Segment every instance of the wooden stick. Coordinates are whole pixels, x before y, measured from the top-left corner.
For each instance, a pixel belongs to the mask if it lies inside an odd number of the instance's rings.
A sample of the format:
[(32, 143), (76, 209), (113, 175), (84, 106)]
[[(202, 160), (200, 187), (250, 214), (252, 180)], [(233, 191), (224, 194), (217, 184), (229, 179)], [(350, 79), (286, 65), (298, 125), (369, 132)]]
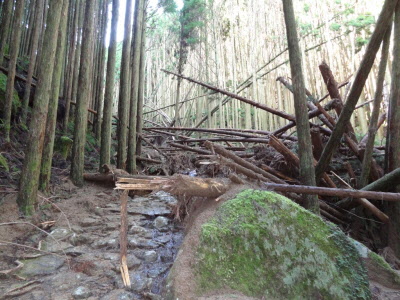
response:
[(127, 266), (127, 232), (128, 228), (127, 215), (128, 191), (126, 189), (125, 191), (123, 191), (120, 197), (121, 205), (121, 216), (120, 239), (120, 252), (121, 274), (124, 284), (126, 287), (130, 287), (131, 285), (129, 274)]

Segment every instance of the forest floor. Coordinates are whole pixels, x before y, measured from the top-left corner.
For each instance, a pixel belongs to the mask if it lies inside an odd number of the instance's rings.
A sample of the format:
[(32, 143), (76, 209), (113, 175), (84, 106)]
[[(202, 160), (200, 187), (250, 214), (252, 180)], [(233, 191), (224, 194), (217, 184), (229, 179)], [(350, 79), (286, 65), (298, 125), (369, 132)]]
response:
[[(119, 269), (119, 239), (120, 215), (119, 192), (109, 187), (90, 184), (78, 189), (66, 178), (62, 183), (55, 188), (54, 197), (48, 198), (40, 197), (39, 211), (31, 220), (20, 218), (15, 200), (16, 193), (8, 193), (0, 205), (0, 214), (2, 218), (0, 229), (0, 270), (10, 270), (22, 263), (21, 267), (10, 275), (0, 273), (0, 297), (19, 299), (134, 299), (159, 299), (163, 281), (174, 260), (175, 255), (183, 237), (182, 226), (170, 218), (172, 206), (176, 203), (176, 199), (163, 191), (142, 197), (138, 196), (128, 201), (128, 264), (132, 286), (129, 291), (125, 291)], [(42, 230), (36, 227), (45, 221), (56, 221), (52, 229)], [(4, 245), (5, 240), (15, 244)], [(34, 248), (40, 248), (43, 252), (35, 251)]]
[[(37, 214), (30, 218), (24, 218), (19, 214), (16, 199), (19, 174), (22, 166), (24, 143), (26, 139), (26, 132), (16, 129), (12, 138), (12, 143), (1, 147), (0, 151), (7, 160), (8, 170), (0, 167), (0, 299), (44, 300), (49, 299), (163, 299), (161, 295), (165, 280), (183, 240), (185, 246), (181, 249), (187, 249), (196, 244), (198, 227), (192, 225), (193, 219), (188, 220), (183, 224), (172, 219), (172, 212), (177, 199), (164, 192), (158, 192), (147, 195), (130, 197), (128, 203), (128, 265), (132, 286), (131, 290), (124, 288), (119, 268), (120, 193), (111, 186), (87, 183), (81, 188), (74, 186), (68, 177), (69, 163), (56, 153), (53, 160), (51, 187), (48, 195), (40, 194)], [(190, 171), (208, 176), (207, 172), (224, 177), (226, 169), (195, 169), (189, 156), (181, 155), (164, 167), (171, 174)], [(371, 281), (371, 289), (374, 299), (400, 299), (400, 291), (391, 290)], [(97, 171), (97, 163), (98, 149), (93, 144), (86, 148), (85, 170)], [(194, 208), (190, 215), (194, 216), (203, 211), (213, 212), (217, 206), (217, 202), (211, 200), (212, 206)], [(153, 167), (145, 167), (146, 173), (164, 171)], [(186, 251), (187, 259), (194, 260), (194, 251)], [(184, 288), (190, 291), (192, 283), (188, 280)], [(269, 156), (273, 154), (258, 152), (259, 156)], [(199, 225), (206, 220), (196, 220)], [(229, 299), (214, 297), (206, 299)], [(184, 268), (180, 274), (186, 274)]]

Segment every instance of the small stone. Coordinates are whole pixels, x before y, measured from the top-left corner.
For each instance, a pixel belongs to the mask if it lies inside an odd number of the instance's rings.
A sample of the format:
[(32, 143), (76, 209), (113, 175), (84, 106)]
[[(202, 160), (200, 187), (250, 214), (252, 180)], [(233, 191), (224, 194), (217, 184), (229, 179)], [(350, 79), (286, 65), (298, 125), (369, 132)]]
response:
[(171, 265), (172, 264), (169, 264), (165, 265), (157, 266), (149, 270), (148, 275), (149, 277), (154, 278), (162, 274), (168, 270)]
[(172, 238), (168, 235), (164, 235), (160, 236), (156, 238), (156, 242), (163, 244), (164, 244), (170, 241), (171, 239)]
[(139, 236), (139, 237), (148, 238), (152, 238), (152, 232), (145, 228), (140, 226), (134, 225), (129, 229), (129, 233), (132, 233)]
[(72, 235), (70, 239), (71, 244), (75, 246), (77, 246), (85, 244), (91, 244), (92, 239), (89, 235), (83, 234), (79, 234), (81, 235)]
[(103, 216), (104, 214), (104, 213), (103, 209), (99, 207), (95, 207), (94, 210), (95, 215), (99, 216)]
[(153, 262), (157, 261), (158, 257), (158, 256), (157, 252), (153, 250), (149, 250), (144, 253), (144, 261), (150, 263), (148, 262)]
[(48, 241), (61, 240), (65, 239), (71, 235), (73, 234), (70, 229), (64, 228), (57, 228), (52, 231), (46, 239)]
[(76, 246), (78, 247), (74, 247), (66, 250), (65, 252), (67, 255), (74, 256), (74, 257), (79, 256), (86, 253), (87, 252), (87, 248), (86, 250), (85, 248), (81, 246)]
[(100, 299), (102, 300), (130, 300), (135, 298), (133, 294), (122, 289), (117, 289), (119, 290), (114, 290), (105, 295)]
[(141, 292), (146, 289), (148, 289), (150, 288), (152, 283), (152, 279), (151, 278), (147, 278), (144, 274), (139, 272), (136, 272), (131, 275), (131, 283), (132, 281), (131, 289), (136, 292)]
[(129, 246), (134, 247), (141, 248), (145, 248), (147, 249), (152, 248), (156, 248), (160, 245), (155, 242), (151, 240), (142, 238), (132, 238), (128, 240), (128, 242)]
[(169, 223), (169, 222), (168, 218), (160, 216), (154, 220), (154, 227), (158, 229), (159, 230), (166, 230)]
[(84, 219), (80, 222), (80, 225), (83, 227), (88, 227), (98, 225), (100, 224), (100, 220), (99, 219), (91, 218), (93, 217), (89, 217)]
[(99, 248), (98, 249), (107, 247), (108, 248), (117, 248), (119, 244), (119, 242), (117, 239), (103, 238), (104, 239), (100, 239), (95, 242), (94, 242), (92, 246), (95, 248)]
[(155, 294), (151, 293), (144, 293), (143, 295), (147, 298), (151, 300), (163, 300), (162, 296), (160, 295)]
[(87, 287), (84, 286), (80, 286), (74, 290), (72, 294), (72, 297), (75, 299), (84, 299), (89, 297), (93, 294), (92, 293)]

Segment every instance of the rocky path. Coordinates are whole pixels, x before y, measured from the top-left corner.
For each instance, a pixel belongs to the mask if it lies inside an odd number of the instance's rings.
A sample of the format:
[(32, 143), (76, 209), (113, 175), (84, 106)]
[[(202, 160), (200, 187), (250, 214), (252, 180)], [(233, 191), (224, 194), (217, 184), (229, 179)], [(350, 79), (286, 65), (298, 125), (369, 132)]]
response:
[[(128, 265), (132, 286), (130, 290), (124, 288), (119, 270), (119, 240), (120, 210), (119, 201), (106, 201), (101, 205), (91, 209), (92, 214), (82, 214), (82, 218), (69, 226), (54, 228), (49, 236), (43, 233), (37, 233), (29, 237), (29, 242), (39, 245), (45, 251), (56, 253), (58, 255), (47, 255), (42, 253), (37, 258), (37, 252), (31, 251), (15, 254), (14, 259), (18, 259), (25, 265), (15, 274), (24, 280), (18, 280), (16, 275), (0, 277), (0, 300), (4, 294), (6, 298), (26, 300), (30, 299), (41, 300), (54, 299), (58, 300), (85, 299), (121, 300), (126, 299), (163, 299), (160, 295), (164, 280), (173, 262), (183, 235), (181, 226), (169, 218), (171, 211), (171, 206), (176, 203), (176, 199), (164, 192), (158, 192), (145, 197), (129, 198), (128, 207), (128, 222), (129, 226), (128, 241)], [(31, 282), (28, 286), (19, 288)]]

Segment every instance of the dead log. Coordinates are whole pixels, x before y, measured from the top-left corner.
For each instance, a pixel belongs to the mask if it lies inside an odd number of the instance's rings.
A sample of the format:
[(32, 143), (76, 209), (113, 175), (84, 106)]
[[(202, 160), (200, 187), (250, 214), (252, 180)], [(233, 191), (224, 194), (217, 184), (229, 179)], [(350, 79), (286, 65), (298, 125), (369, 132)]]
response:
[(177, 127), (155, 127), (150, 129), (154, 129), (158, 130), (179, 131), (185, 131), (202, 132), (219, 134), (226, 135), (236, 136), (248, 138), (252, 138), (259, 137), (254, 135), (238, 132), (232, 130), (228, 131), (220, 129), (209, 129), (197, 128)]
[[(297, 155), (296, 155), (289, 149), (279, 140), (274, 136), (270, 136), (270, 146), (271, 146), (277, 151), (284, 156), (287, 161), (297, 168), (299, 168), (300, 164), (300, 161)], [(325, 174), (324, 172), (323, 177), (325, 184), (333, 188), (336, 188), (336, 185), (334, 183), (326, 173)], [(316, 160), (314, 160), (314, 165), (316, 165)]]
[(139, 161), (150, 163), (158, 164), (162, 164), (162, 161), (158, 160), (150, 159), (151, 158), (140, 157), (136, 157), (136, 160)]
[(318, 160), (320, 157), (321, 152), (322, 154), (323, 148), (323, 144), (321, 136), (320, 129), (317, 127), (312, 127), (310, 130), (312, 144), (313, 146), (313, 154), (314, 158)]
[(374, 199), (378, 200), (396, 202), (400, 202), (400, 193), (376, 192), (360, 190), (319, 187), (296, 185), (288, 185), (272, 183), (264, 183), (263, 186), (273, 191), (282, 192), (287, 192), (312, 194), (316, 195), (325, 196), (344, 197), (363, 198)]
[(223, 137), (220, 137), (216, 138), (204, 138), (185, 140), (175, 140), (175, 143), (187, 143), (194, 142), (199, 143), (207, 141), (220, 142), (224, 142), (228, 141), (229, 142), (248, 143), (259, 143), (268, 144), (269, 139), (263, 138), (237, 138)]
[(182, 75), (174, 72), (168, 71), (164, 69), (160, 69), (164, 72), (178, 77), (197, 84), (222, 94), (238, 100), (242, 102), (246, 103), (263, 110), (288, 120), (294, 121), (295, 117), (294, 116), (281, 111), (280, 111), (270, 108), (263, 104), (250, 100), (246, 98), (230, 92), (213, 86), (199, 81)]
[(213, 152), (215, 152), (227, 158), (231, 159), (238, 164), (256, 173), (261, 175), (269, 180), (273, 182), (280, 183), (285, 183), (285, 182), (274, 175), (264, 170), (245, 160), (239, 157), (232, 152), (225, 149), (221, 146), (216, 144), (214, 144), (209, 141), (208, 141), (204, 143), (205, 147), (206, 147)]
[[(387, 191), (393, 189), (393, 188), (400, 180), (400, 168), (398, 168), (387, 174), (382, 177), (376, 181), (373, 182), (361, 189), (363, 191)], [(359, 204), (354, 201), (354, 199), (345, 199), (343, 200), (338, 202), (337, 205), (345, 209), (351, 209), (355, 207)]]
[[(340, 115), (343, 107), (343, 102), (338, 87), (338, 85), (332, 72), (330, 68), (324, 60), (319, 66), (320, 71), (324, 81), (326, 85), (331, 98), (332, 99), (337, 99), (337, 104), (335, 107), (336, 112), (338, 116)], [(349, 121), (346, 128), (346, 131), (355, 142), (357, 142), (354, 130), (354, 129)]]

